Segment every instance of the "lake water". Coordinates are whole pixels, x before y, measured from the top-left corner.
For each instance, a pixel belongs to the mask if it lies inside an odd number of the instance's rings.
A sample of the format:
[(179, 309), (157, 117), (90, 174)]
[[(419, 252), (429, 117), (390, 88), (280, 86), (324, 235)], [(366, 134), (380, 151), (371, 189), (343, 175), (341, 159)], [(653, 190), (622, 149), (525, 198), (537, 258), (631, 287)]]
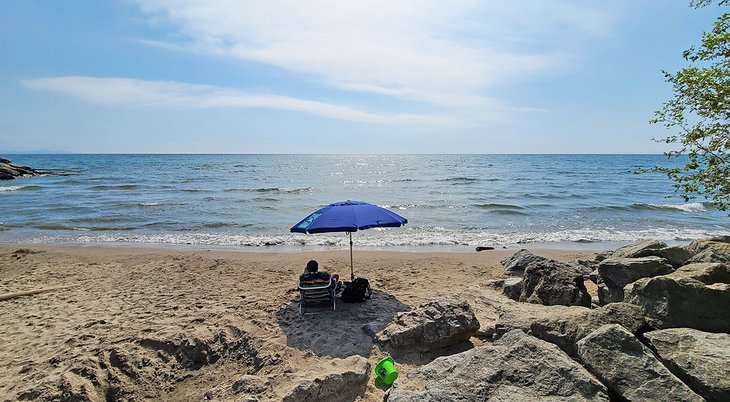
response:
[(96, 243), (101, 242), (245, 247), (269, 246), (278, 249), (318, 246), (347, 246), (345, 234), (289, 234), (289, 228), (311, 212), (327, 204), (348, 199), (364, 201), (386, 207), (410, 220), (403, 228), (365, 230), (355, 234), (357, 247), (398, 248), (497, 246), (537, 242), (557, 246), (623, 242), (643, 238), (679, 241), (730, 233), (730, 217), (698, 200), (687, 202), (675, 195), (672, 183), (660, 174), (634, 174), (637, 169), (670, 163), (662, 155), (10, 155), (11, 160), (37, 168), (53, 169), (55, 174), (0, 182), (0, 242)]

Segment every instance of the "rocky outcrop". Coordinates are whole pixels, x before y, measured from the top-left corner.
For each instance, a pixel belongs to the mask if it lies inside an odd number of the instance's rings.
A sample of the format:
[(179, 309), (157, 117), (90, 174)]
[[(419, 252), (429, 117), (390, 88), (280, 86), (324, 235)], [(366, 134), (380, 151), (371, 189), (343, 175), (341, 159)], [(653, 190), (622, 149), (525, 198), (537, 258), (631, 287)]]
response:
[(681, 267), (672, 273), (664, 276), (675, 280), (684, 279), (692, 279), (706, 284), (723, 283), (730, 283), (730, 265), (715, 263), (693, 263)]
[(586, 311), (576, 315), (560, 316), (560, 315), (544, 317), (533, 322), (530, 326), (530, 334), (555, 345), (572, 357), (578, 357), (575, 344), (590, 333), (607, 324), (618, 324), (634, 335), (644, 329), (646, 325), (640, 308), (630, 304), (618, 302), (595, 309)]
[(12, 163), (11, 161), (6, 159), (0, 158), (0, 180), (10, 180), (18, 177), (27, 176), (35, 176), (40, 173), (29, 167)]
[(531, 263), (526, 269), (523, 277), (522, 292), (519, 299), (521, 301), (546, 305), (562, 305), (569, 306), (576, 305), (590, 307), (591, 298), (583, 282), (583, 274), (575, 267), (553, 260), (544, 260)]
[(669, 264), (676, 268), (686, 263), (687, 260), (694, 256), (695, 252), (685, 247), (675, 246), (667, 246), (665, 243), (654, 240), (641, 240), (617, 249), (613, 254), (613, 258), (636, 258), (653, 256), (663, 258), (667, 260)]
[(610, 324), (601, 327), (588, 335), (577, 343), (577, 353), (587, 368), (600, 379), (602, 383), (621, 398), (631, 401), (642, 400), (702, 401), (703, 399), (682, 382), (655, 358), (651, 351), (629, 332), (621, 326), (616, 324)]
[(671, 246), (654, 251), (652, 255), (662, 258), (666, 259), (669, 263), (671, 265), (676, 268), (686, 264), (688, 260), (689, 260), (695, 256), (695, 252), (691, 251), (684, 247), (676, 246)]
[(730, 251), (727, 252), (713, 248), (707, 248), (702, 250), (686, 261), (687, 264), (698, 263), (730, 263)]
[(687, 247), (690, 251), (700, 252), (709, 249), (724, 253), (730, 253), (730, 242), (727, 241), (728, 236), (720, 236), (709, 239), (703, 240), (695, 240), (690, 243)]
[(667, 244), (654, 240), (640, 240), (621, 247), (615, 250), (612, 255), (612, 258), (634, 258), (650, 256), (654, 256), (653, 252), (660, 249), (667, 247)]
[(522, 276), (529, 265), (535, 263), (543, 262), (548, 260), (547, 258), (535, 255), (525, 249), (522, 249), (501, 261), (502, 266), (504, 267), (507, 274), (515, 276)]
[(630, 258), (612, 258), (602, 261), (598, 267), (598, 280), (597, 280), (599, 300), (601, 304), (616, 302), (624, 301), (624, 287), (628, 284), (642, 278), (666, 274), (671, 272), (675, 269), (664, 259), (659, 257), (651, 256), (650, 257)]
[(396, 381), (386, 396), (386, 402), (467, 401), (477, 400), (502, 401), (608, 401), (606, 388), (578, 364), (553, 345), (518, 331), (512, 331), (490, 346), (479, 347), (457, 354), (440, 358), (407, 374)]
[(660, 276), (652, 278), (644, 278), (626, 286), (626, 302), (637, 305), (641, 308), (650, 326), (659, 329), (685, 327), (712, 332), (730, 332), (730, 284), (722, 283), (706, 284), (694, 279), (686, 278), (677, 279), (667, 276)]
[(480, 325), (470, 305), (464, 301), (459, 302), (449, 301), (433, 301), (421, 305), (410, 311), (397, 313), (390, 324), (376, 335), (375, 341), (385, 347), (391, 349), (426, 351), (466, 341), (479, 329)]
[(367, 359), (357, 355), (342, 359), (335, 359), (314, 365), (306, 372), (284, 373), (265, 376), (255, 375), (244, 375), (233, 383), (216, 387), (208, 391), (204, 396), (204, 400), (231, 400), (271, 402), (279, 401), (288, 402), (302, 402), (313, 401), (330, 402), (353, 401), (364, 393), (369, 378), (370, 364)]
[(511, 303), (504, 303), (494, 304), (498, 313), (498, 317), (494, 325), (494, 332), (493, 339), (499, 339), (505, 334), (513, 330), (518, 329), (525, 333), (529, 333), (534, 322), (545, 319), (555, 318), (562, 320), (568, 320), (572, 317), (586, 313), (590, 309), (580, 306), (564, 306), (560, 305), (550, 306), (535, 304), (507, 301)]
[(687, 328), (676, 328), (649, 332), (644, 335), (650, 346), (669, 369), (696, 392), (709, 401), (730, 401), (730, 334), (709, 333)]

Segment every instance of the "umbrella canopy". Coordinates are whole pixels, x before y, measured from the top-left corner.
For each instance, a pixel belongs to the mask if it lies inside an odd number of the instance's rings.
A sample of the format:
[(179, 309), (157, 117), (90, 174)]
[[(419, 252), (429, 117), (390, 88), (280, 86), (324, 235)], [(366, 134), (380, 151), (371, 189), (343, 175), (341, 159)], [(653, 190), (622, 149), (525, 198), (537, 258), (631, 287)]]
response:
[(305, 218), (290, 229), (291, 232), (306, 233), (350, 232), (351, 279), (354, 279), (354, 274), (352, 258), (352, 232), (377, 227), (398, 227), (407, 223), (407, 219), (393, 212), (375, 205), (363, 202), (350, 200), (331, 204), (316, 211)]

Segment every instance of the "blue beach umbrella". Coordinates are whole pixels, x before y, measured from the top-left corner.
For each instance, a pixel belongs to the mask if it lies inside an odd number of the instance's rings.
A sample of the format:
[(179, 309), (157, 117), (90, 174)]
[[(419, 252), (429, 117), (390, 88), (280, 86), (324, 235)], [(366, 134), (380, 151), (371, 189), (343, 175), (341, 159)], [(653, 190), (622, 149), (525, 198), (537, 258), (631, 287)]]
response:
[(369, 203), (348, 200), (331, 204), (316, 211), (305, 218), (290, 229), (291, 232), (312, 234), (316, 233), (339, 232), (348, 232), (350, 239), (351, 279), (354, 280), (354, 275), (352, 251), (352, 232), (377, 227), (398, 227), (407, 223), (407, 219), (393, 212)]

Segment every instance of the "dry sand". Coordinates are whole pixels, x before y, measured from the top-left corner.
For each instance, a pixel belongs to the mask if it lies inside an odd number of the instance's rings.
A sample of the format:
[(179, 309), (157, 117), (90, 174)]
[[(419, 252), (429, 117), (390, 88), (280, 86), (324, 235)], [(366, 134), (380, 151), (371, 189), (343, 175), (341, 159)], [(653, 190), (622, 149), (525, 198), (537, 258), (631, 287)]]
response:
[[(498, 250), (469, 253), (356, 252), (355, 274), (369, 279), (374, 290), (373, 299), (363, 304), (338, 304), (336, 312), (322, 310), (316, 315), (301, 316), (298, 312), (298, 293), (294, 290), (296, 279), (308, 260), (317, 259), (321, 267), (346, 279), (349, 275), (349, 253), (343, 252), (264, 253), (136, 248), (94, 248), (6, 245), (0, 247), (0, 400), (13, 400), (19, 397), (54, 398), (62, 390), (104, 398), (175, 401), (200, 401), (211, 388), (232, 382), (244, 374), (268, 376), (284, 373), (306, 373), (333, 359), (360, 354), (373, 364), (384, 355), (362, 328), (368, 325), (381, 329), (395, 312), (404, 311), (427, 301), (461, 295), (466, 288), (482, 285), (488, 280), (504, 276), (499, 261), (516, 250)], [(590, 251), (530, 250), (537, 254), (565, 261), (590, 255)], [(402, 374), (438, 355), (399, 356), (398, 366)], [(375, 386), (372, 377), (361, 401), (382, 401), (383, 390)], [(474, 345), (489, 340), (472, 338)], [(489, 319), (488, 312), (482, 312), (481, 320)]]

